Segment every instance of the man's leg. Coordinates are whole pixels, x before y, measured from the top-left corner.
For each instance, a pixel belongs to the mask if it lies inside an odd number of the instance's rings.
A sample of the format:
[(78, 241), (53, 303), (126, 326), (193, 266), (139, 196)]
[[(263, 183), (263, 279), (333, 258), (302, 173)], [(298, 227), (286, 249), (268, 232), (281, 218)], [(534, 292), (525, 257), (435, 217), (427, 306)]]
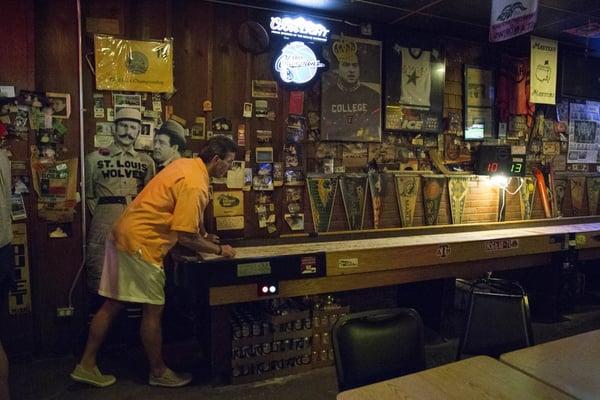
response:
[(161, 323), (164, 305), (143, 304), (143, 313), (140, 330), (141, 339), (149, 362), (150, 373), (156, 377), (162, 376), (166, 369), (162, 354), (162, 330)]
[(8, 381), (8, 360), (3, 348), (1, 341), (0, 344), (0, 400), (9, 400), (10, 398), (9, 388)]
[(112, 322), (124, 305), (119, 301), (111, 299), (107, 299), (96, 313), (92, 320), (86, 345), (80, 364), (85, 370), (93, 370), (96, 366), (96, 356), (104, 340)]
[(165, 364), (162, 354), (162, 333), (161, 322), (164, 306), (160, 305), (143, 304), (143, 313), (140, 331), (141, 337), (149, 363), (150, 371), (149, 384), (155, 386), (174, 387), (178, 387), (186, 385), (191, 382), (192, 378), (191, 374), (187, 373), (178, 374), (169, 369)]

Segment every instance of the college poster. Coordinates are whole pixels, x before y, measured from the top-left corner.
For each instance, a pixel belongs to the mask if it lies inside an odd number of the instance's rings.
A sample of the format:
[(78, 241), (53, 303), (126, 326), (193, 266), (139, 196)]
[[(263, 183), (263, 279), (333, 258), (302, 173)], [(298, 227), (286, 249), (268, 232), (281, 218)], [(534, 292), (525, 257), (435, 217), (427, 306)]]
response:
[(330, 70), (322, 74), (321, 118), (322, 126), (321, 136), (323, 140), (338, 141), (367, 142), (381, 142), (381, 42), (373, 40), (343, 36), (334, 36), (331, 41), (331, 47), (324, 49), (324, 58), (329, 62)]
[(157, 41), (144, 41), (126, 40), (107, 35), (94, 35), (96, 87), (99, 90), (118, 90), (163, 93), (170, 93), (174, 91), (173, 78), (173, 61), (172, 40), (168, 39)]

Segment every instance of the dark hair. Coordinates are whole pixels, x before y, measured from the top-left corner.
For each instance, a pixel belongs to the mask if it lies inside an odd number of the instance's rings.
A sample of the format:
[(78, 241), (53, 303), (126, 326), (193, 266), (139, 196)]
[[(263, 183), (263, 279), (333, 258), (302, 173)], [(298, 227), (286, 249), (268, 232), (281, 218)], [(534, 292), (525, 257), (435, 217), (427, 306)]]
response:
[(200, 158), (206, 163), (209, 163), (216, 154), (221, 158), (224, 159), (227, 153), (236, 153), (238, 148), (237, 144), (227, 137), (222, 135), (217, 135), (208, 140), (202, 149), (199, 153)]
[(178, 149), (180, 153), (184, 151), (186, 148), (186, 144), (185, 140), (175, 133), (167, 130), (160, 131), (160, 130), (156, 132), (156, 135), (165, 135), (169, 138), (169, 142), (171, 146), (178, 145)]

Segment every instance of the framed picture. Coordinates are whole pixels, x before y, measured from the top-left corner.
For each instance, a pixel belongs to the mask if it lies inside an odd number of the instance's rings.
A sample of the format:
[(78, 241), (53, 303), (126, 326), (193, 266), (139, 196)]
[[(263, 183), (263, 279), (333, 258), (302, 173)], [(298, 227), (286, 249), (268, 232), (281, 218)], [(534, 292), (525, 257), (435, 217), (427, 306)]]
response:
[(49, 92), (45, 94), (52, 109), (52, 117), (62, 119), (66, 119), (70, 117), (71, 109), (71, 101), (70, 94), (64, 93), (57, 93)]
[(493, 115), (492, 108), (474, 107), (469, 107), (465, 109), (465, 127), (464, 136), (465, 140), (469, 140), (480, 141), (492, 137), (493, 129)]
[(494, 136), (495, 128), (495, 123), (493, 109), (495, 99), (494, 94), (495, 90), (493, 84), (494, 80), (493, 71), (479, 66), (465, 65), (464, 70), (464, 130), (465, 140), (481, 141)]
[(333, 35), (330, 47), (323, 50), (323, 57), (330, 63), (330, 70), (322, 74), (321, 81), (321, 139), (332, 141), (373, 142), (381, 142), (381, 42), (373, 40), (344, 36)]
[(464, 80), (465, 84), (466, 104), (467, 107), (493, 107), (494, 102), (493, 71), (489, 69), (485, 69), (475, 66), (466, 65), (464, 74), (465, 74)]
[(385, 64), (386, 68), (385, 129), (412, 132), (437, 133), (442, 131), (445, 72), (445, 57), (441, 47), (434, 40), (421, 38), (415, 39), (411, 42), (409, 38), (403, 37), (396, 40), (390, 40), (386, 48)]

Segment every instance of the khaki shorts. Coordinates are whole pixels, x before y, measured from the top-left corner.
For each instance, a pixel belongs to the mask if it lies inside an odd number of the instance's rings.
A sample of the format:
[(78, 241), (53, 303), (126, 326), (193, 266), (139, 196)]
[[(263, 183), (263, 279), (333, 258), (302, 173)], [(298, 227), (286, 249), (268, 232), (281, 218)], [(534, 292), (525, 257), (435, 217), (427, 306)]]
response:
[(165, 303), (164, 287), (165, 283), (165, 273), (162, 267), (148, 262), (142, 259), (139, 254), (131, 254), (117, 248), (111, 235), (106, 239), (104, 262), (98, 293), (102, 296), (121, 301), (161, 305)]

